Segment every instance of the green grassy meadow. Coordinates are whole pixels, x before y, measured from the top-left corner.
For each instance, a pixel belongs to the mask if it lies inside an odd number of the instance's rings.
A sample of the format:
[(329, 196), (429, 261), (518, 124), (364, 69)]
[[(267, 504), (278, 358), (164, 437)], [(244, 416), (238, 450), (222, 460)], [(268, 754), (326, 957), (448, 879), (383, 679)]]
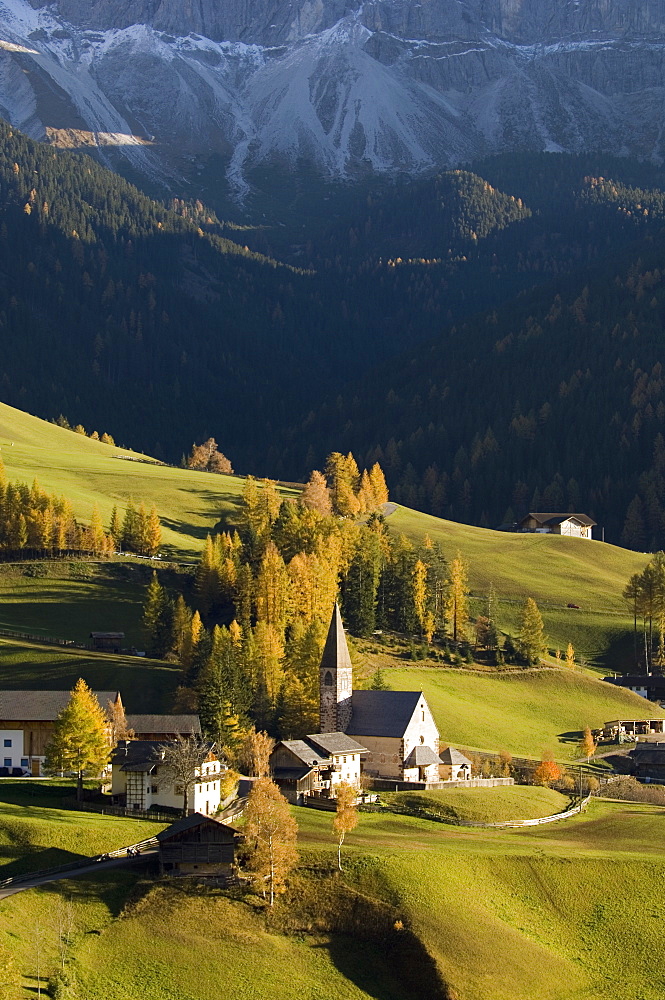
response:
[(444, 742), (473, 750), (507, 750), (515, 755), (538, 757), (544, 749), (553, 751), (557, 759), (565, 760), (579, 756), (577, 744), (585, 727), (597, 728), (607, 721), (619, 718), (665, 717), (665, 711), (633, 693), (598, 680), (589, 673), (559, 669), (506, 673), (479, 673), (441, 668), (408, 667), (384, 670), (386, 679), (394, 690), (422, 690), (425, 694)]
[(207, 532), (222, 518), (233, 518), (244, 481), (237, 477), (217, 475), (158, 465), (125, 448), (103, 444), (26, 414), (4, 404), (0, 404), (0, 453), (9, 479), (31, 483), (35, 477), (45, 490), (67, 496), (72, 502), (76, 516), (89, 521), (94, 504), (98, 506), (104, 522), (108, 524), (113, 506), (122, 511), (129, 499), (155, 506), (163, 524), (163, 554), (180, 559), (194, 559), (202, 547)]
[[(665, 905), (657, 888), (665, 874), (665, 855), (662, 844), (663, 809), (593, 801), (584, 816), (529, 830), (493, 831), (462, 829), (401, 816), (362, 814), (358, 828), (347, 837), (347, 877), (365, 891), (400, 900), (404, 922), (416, 932), (459, 1000), (614, 1000), (621, 995), (636, 1000), (659, 1000), (665, 990), (661, 958), (665, 942)], [(297, 812), (303, 844), (325, 855), (330, 851), (330, 819), (301, 808)]]
[(126, 710), (133, 713), (171, 711), (176, 688), (181, 681), (181, 671), (179, 667), (160, 661), (130, 656), (113, 655), (16, 641), (8, 641), (0, 638), (0, 690), (42, 689), (49, 690), (70, 690), (81, 676), (93, 690), (120, 690)]
[[(665, 903), (658, 888), (665, 874), (664, 808), (593, 799), (584, 815), (535, 829), (489, 830), (456, 827), (392, 814), (362, 814), (343, 847), (344, 874), (333, 875), (334, 844), (330, 814), (296, 808), (304, 866), (293, 890), (315, 898), (330, 878), (341, 881), (378, 906), (388, 906), (426, 950), (456, 1000), (617, 1000), (661, 1000), (665, 987), (661, 958), (665, 942)], [(400, 983), (378, 946), (357, 936), (325, 932), (314, 924), (283, 935), (255, 896), (155, 882), (151, 874), (116, 870), (48, 884), (0, 901), (0, 960), (9, 963), (16, 998), (35, 995), (36, 943), (39, 939), (41, 976), (58, 967), (58, 917), (66, 908), (73, 914), (74, 929), (66, 953), (65, 969), (71, 984), (58, 994), (64, 1000), (191, 1000), (223, 993), (245, 1000), (417, 1000), (408, 985), (409, 969)], [(91, 855), (154, 832), (152, 824), (65, 812), (42, 804), (38, 792), (35, 807), (3, 802), (0, 782), (0, 859), (7, 867), (48, 851)], [(474, 808), (499, 813), (498, 805), (481, 801), (498, 792), (506, 810), (536, 808), (534, 794), (548, 789), (465, 789), (477, 793)], [(283, 914), (297, 902), (287, 895), (277, 903)]]
[(561, 812), (568, 808), (570, 801), (568, 797), (551, 788), (534, 786), (516, 785), (490, 788), (463, 788), (457, 787), (419, 792), (380, 793), (382, 801), (417, 809), (425, 809), (453, 822), (458, 820), (485, 823), (492, 823), (523, 819), (539, 818)]

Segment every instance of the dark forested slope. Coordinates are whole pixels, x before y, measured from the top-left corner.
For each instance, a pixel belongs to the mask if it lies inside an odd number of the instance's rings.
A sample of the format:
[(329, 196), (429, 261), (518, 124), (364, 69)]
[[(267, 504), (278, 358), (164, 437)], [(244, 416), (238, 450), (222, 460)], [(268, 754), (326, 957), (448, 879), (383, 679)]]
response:
[(289, 219), (242, 232), (252, 251), (223, 238), (224, 228), (200, 206), (191, 214), (170, 211), (88, 158), (35, 144), (0, 122), (0, 399), (29, 411), (103, 429), (139, 448), (176, 461), (194, 440), (215, 436), (236, 467), (288, 478), (305, 476), (331, 449), (351, 449), (366, 465), (379, 458), (397, 500), (457, 519), (495, 525), (529, 508), (581, 508), (607, 527), (607, 538), (639, 547), (664, 544), (665, 467), (663, 378), (660, 367), (665, 313), (665, 185), (658, 169), (626, 161), (545, 155), (506, 156), (415, 182), (330, 188), (310, 228), (294, 208)]

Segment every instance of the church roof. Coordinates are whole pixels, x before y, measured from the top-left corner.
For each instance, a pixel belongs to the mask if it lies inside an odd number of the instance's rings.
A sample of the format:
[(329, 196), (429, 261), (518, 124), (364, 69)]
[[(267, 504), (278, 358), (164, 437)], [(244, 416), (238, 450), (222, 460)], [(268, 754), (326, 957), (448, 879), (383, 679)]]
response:
[(347, 731), (360, 739), (367, 737), (385, 737), (402, 738), (412, 718), (420, 699), (424, 697), (422, 692), (362, 690), (352, 692), (352, 717)]
[(335, 604), (320, 665), (321, 670), (329, 669), (333, 670), (345, 668), (351, 670), (352, 666), (338, 604)]
[(367, 750), (353, 739), (342, 732), (328, 733), (312, 734), (307, 736), (306, 740), (330, 754), (349, 754), (363, 752)]
[(414, 746), (404, 763), (405, 768), (422, 767), (440, 763), (439, 757), (431, 748), (425, 745)]

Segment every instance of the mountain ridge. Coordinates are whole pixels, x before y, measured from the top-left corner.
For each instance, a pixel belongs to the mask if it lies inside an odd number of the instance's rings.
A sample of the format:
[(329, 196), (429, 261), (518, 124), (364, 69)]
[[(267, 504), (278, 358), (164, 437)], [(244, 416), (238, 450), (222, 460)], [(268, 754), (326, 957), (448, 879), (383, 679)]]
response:
[(81, 0), (63, 0), (51, 5), (18, 0), (0, 0), (0, 114), (33, 138), (88, 148), (116, 167), (122, 165), (175, 188), (196, 179), (210, 158), (220, 161), (217, 168), (236, 200), (249, 194), (251, 168), (274, 160), (294, 167), (302, 160), (314, 162), (325, 175), (352, 178), (370, 171), (416, 173), (459, 164), (498, 151), (523, 148), (574, 152), (597, 149), (663, 160), (665, 141), (658, 124), (665, 88), (665, 13), (658, 1), (621, 3), (610, 0), (574, 0), (555, 9), (540, 0), (434, 0), (422, 5), (395, 0), (346, 6), (336, 0), (279, 3), (275, 5), (203, 2), (182, 6), (169, 0), (82, 4)]

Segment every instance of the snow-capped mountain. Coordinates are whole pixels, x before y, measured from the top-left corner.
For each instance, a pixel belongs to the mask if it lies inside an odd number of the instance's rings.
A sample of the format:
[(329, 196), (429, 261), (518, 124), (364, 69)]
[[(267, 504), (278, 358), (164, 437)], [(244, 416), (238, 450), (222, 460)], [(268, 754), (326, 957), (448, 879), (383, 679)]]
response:
[(658, 158), (665, 157), (665, 0), (323, 0), (65, 0), (45, 5), (36, 0), (0, 0), (0, 114), (32, 137), (71, 146), (96, 145), (103, 156), (125, 156), (138, 171), (167, 179), (191, 174), (212, 152), (225, 161), (229, 180), (240, 197), (247, 189), (247, 169), (263, 161), (313, 159), (332, 176), (351, 176), (365, 169), (415, 172), (465, 161), (486, 153), (517, 148), (576, 151), (593, 149)]

